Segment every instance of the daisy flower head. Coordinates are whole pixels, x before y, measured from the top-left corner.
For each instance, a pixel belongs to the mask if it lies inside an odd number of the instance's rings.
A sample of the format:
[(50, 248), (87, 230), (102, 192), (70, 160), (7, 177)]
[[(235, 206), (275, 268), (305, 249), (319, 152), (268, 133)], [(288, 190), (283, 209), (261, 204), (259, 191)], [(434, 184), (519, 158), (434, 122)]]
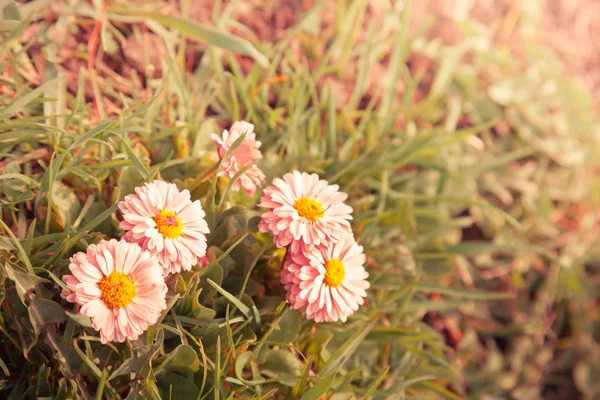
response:
[(256, 140), (256, 135), (254, 132), (254, 125), (244, 121), (238, 121), (233, 124), (229, 130), (224, 130), (221, 138), (216, 134), (211, 134), (211, 140), (217, 145), (219, 157), (223, 158), (234, 143), (245, 133), (245, 137), (240, 145), (229, 155), (223, 160), (221, 172), (220, 170), (217, 176), (226, 176), (231, 179), (240, 171), (247, 167), (249, 167), (232, 185), (231, 190), (238, 191), (242, 188), (247, 192), (249, 196), (254, 196), (257, 187), (261, 187), (265, 179), (265, 175), (256, 165), (256, 161), (263, 157), (260, 150), (261, 142)]
[(260, 232), (273, 232), (275, 243), (278, 247), (284, 247), (292, 243), (292, 250), (296, 251), (299, 246), (308, 247), (321, 245), (330, 242), (337, 242), (351, 231), (350, 223), (352, 208), (344, 203), (347, 197), (347, 193), (339, 192), (339, 185), (329, 185), (326, 180), (320, 180), (317, 174), (302, 173), (295, 171), (273, 180), (273, 186), (265, 187), (264, 194), (258, 206), (270, 209), (261, 216), (259, 227)]
[(126, 232), (123, 238), (128, 241), (137, 243), (144, 249), (148, 250), (152, 255), (157, 257), (164, 269), (163, 275), (189, 270), (194, 266), (205, 256), (207, 247), (206, 236), (210, 231), (204, 218), (205, 214), (199, 201), (192, 202), (188, 190), (179, 191), (175, 184), (157, 180), (135, 189), (135, 194), (128, 195), (119, 204), (123, 219), (118, 226)]
[(306, 315), (307, 319), (312, 319), (317, 322), (346, 321), (364, 302), (366, 291), (370, 285), (367, 280), (368, 274), (363, 266), (366, 260), (362, 246), (358, 245), (352, 235), (348, 235), (336, 243), (329, 242), (322, 246), (308, 249), (300, 248), (295, 252), (289, 252), (286, 256), (280, 278), (286, 292), (286, 297), (292, 308), (297, 310)]
[(80, 313), (90, 318), (95, 329), (99, 331), (102, 343), (114, 342), (122, 342), (126, 339), (135, 340), (150, 326), (156, 323), (161, 313), (166, 307), (166, 299), (167, 287), (164, 281), (161, 266), (156, 258), (136, 244), (114, 239), (108, 241), (104, 240), (95, 245), (90, 245), (86, 252), (80, 252), (71, 257), (69, 268), (73, 275), (62, 276), (70, 291), (61, 292), (62, 297), (81, 306)]

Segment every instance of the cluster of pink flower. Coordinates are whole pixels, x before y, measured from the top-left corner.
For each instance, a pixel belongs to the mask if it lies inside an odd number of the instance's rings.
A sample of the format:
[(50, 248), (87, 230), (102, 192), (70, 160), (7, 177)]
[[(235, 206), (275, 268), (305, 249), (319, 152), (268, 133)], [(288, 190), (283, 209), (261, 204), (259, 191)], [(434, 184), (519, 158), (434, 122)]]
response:
[(273, 186), (266, 187), (259, 206), (270, 210), (262, 215), (259, 227), (261, 232), (273, 232), (275, 244), (279, 247), (288, 247), (281, 275), (281, 280), (292, 308), (304, 313), (308, 319), (313, 319), (317, 322), (336, 321), (340, 320), (344, 322), (363, 304), (369, 284), (367, 280), (368, 274), (364, 268), (365, 258), (362, 247), (355, 241), (350, 225), (352, 208), (344, 203), (347, 197), (346, 193), (340, 192), (338, 185), (329, 185), (327, 181), (319, 179), (318, 175), (295, 171), (273, 180)]
[(80, 313), (90, 318), (95, 329), (100, 332), (102, 342), (114, 341), (123, 342), (126, 338), (135, 339), (150, 326), (156, 323), (161, 313), (165, 309), (167, 288), (164, 277), (170, 274), (188, 270), (202, 261), (206, 253), (206, 236), (209, 232), (204, 213), (199, 201), (191, 202), (189, 190), (178, 191), (176, 185), (157, 180), (135, 189), (135, 194), (126, 196), (118, 205), (124, 219), (119, 224), (126, 232), (121, 240), (104, 240), (95, 245), (90, 245), (85, 253), (81, 252), (74, 255), (69, 266), (72, 274), (62, 277), (70, 290), (62, 292), (63, 297), (81, 306)]
[[(71, 258), (69, 267), (72, 273), (62, 278), (69, 288), (61, 293), (64, 298), (79, 305), (81, 314), (89, 317), (95, 329), (99, 331), (102, 342), (136, 339), (150, 326), (155, 324), (166, 306), (166, 276), (207, 264), (206, 254), (208, 227), (202, 207), (198, 200), (192, 202), (189, 190), (179, 191), (176, 185), (157, 180), (140, 187), (118, 204), (122, 217), (119, 227), (126, 232), (121, 240), (104, 240)], [(291, 306), (317, 322), (344, 320), (362, 304), (369, 284), (364, 266), (365, 258), (362, 247), (355, 242), (348, 222), (352, 209), (343, 203), (347, 195), (317, 176), (296, 172), (274, 180), (274, 186), (266, 188), (259, 206), (271, 209), (262, 216), (260, 228), (263, 232), (272, 231), (277, 247), (289, 246), (281, 277)], [(255, 164), (262, 156), (251, 124), (241, 121), (234, 123), (230, 131), (224, 130), (222, 137), (212, 134), (211, 139), (217, 144), (222, 168), (217, 175), (233, 178), (241, 171), (245, 170), (232, 185), (232, 191), (243, 189), (252, 197), (265, 180), (264, 174)], [(225, 157), (229, 149), (244, 134), (244, 139), (235, 150)]]

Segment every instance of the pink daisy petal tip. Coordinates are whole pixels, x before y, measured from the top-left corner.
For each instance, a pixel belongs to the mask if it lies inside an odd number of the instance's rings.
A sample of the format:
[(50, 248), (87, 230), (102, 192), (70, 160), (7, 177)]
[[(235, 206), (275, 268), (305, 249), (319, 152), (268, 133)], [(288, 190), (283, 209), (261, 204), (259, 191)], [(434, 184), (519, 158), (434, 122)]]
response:
[(128, 195), (118, 204), (123, 219), (120, 223), (120, 228), (126, 231), (123, 238), (127, 241), (136, 243), (156, 257), (164, 269), (164, 276), (188, 270), (199, 263), (206, 253), (207, 243), (206, 236), (210, 231), (204, 218), (205, 214), (199, 200), (192, 201), (188, 190), (179, 191), (175, 184), (157, 180), (135, 189), (135, 194)]
[(163, 269), (156, 258), (136, 244), (114, 239), (108, 241), (104, 240), (95, 245), (90, 245), (86, 252), (80, 252), (71, 257), (69, 267), (73, 275), (62, 276), (70, 291), (63, 291), (62, 297), (81, 306), (80, 314), (90, 317), (95, 330), (99, 331), (102, 343), (113, 342), (122, 342), (126, 339), (135, 340), (150, 326), (155, 324), (166, 306), (167, 287), (163, 277)]
[(260, 232), (273, 232), (275, 243), (278, 247), (284, 247), (292, 243), (295, 251), (300, 247), (318, 246), (330, 242), (336, 242), (340, 240), (351, 232), (350, 223), (352, 208), (344, 203), (347, 197), (345, 193), (339, 191), (338, 185), (329, 185), (326, 180), (321, 180), (317, 174), (302, 173), (295, 171), (273, 180), (273, 185), (265, 188), (259, 206), (269, 210), (262, 215), (259, 227)]
[(285, 289), (287, 299), (290, 303), (292, 309), (298, 310), (308, 318), (318, 322), (331, 322), (340, 321), (345, 322), (364, 302), (366, 291), (370, 286), (367, 280), (368, 274), (363, 266), (366, 261), (362, 246), (358, 245), (351, 234), (336, 243), (328, 242), (323, 246), (307, 249), (301, 248), (296, 252), (289, 252), (286, 256), (281, 274), (281, 282)]
[(222, 168), (217, 175), (222, 176), (226, 176), (231, 179), (239, 172), (245, 168), (249, 168), (231, 185), (231, 190), (238, 191), (243, 188), (251, 198), (255, 194), (257, 187), (261, 187), (265, 180), (265, 174), (256, 166), (256, 161), (263, 157), (260, 150), (261, 142), (256, 140), (256, 135), (254, 132), (254, 125), (244, 121), (238, 121), (233, 124), (230, 129), (223, 132), (221, 137), (215, 134), (211, 134), (211, 140), (217, 145), (219, 157), (223, 158), (231, 147), (244, 133), (245, 137), (240, 145), (222, 161)]

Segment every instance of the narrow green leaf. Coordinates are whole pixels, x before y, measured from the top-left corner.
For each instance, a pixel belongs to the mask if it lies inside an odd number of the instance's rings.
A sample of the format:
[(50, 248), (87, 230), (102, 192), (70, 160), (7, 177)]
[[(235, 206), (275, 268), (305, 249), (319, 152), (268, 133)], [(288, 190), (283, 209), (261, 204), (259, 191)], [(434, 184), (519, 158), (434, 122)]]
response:
[(3, 360), (0, 357), (0, 367), (7, 377), (10, 377), (10, 372)]
[(229, 181), (221, 197), (217, 206), (217, 208), (220, 208), (226, 200), (229, 192), (234, 183), (247, 171), (251, 168), (252, 168), (252, 165), (245, 167), (237, 172)]
[(157, 332), (154, 344), (140, 355), (136, 357), (132, 357), (126, 360), (112, 373), (108, 379), (109, 381), (116, 377), (129, 374), (129, 373), (133, 372), (139, 375), (142, 369), (154, 356), (162, 347), (164, 339), (164, 333), (162, 329)]
[(207, 281), (210, 285), (235, 306), (248, 318), (250, 315), (250, 308), (244, 304), (234, 296), (222, 288), (213, 281), (211, 279), (207, 279)]
[(302, 395), (301, 400), (309, 400), (320, 399), (326, 395), (332, 384), (337, 373), (332, 372), (313, 385), (313, 386)]
[(329, 359), (320, 374), (322, 376), (328, 375), (338, 370), (346, 362), (373, 328), (375, 324), (369, 323), (361, 330), (360, 330), (344, 343)]
[(86, 355), (79, 347), (77, 341), (79, 340), (76, 338), (74, 338), (72, 344), (74, 349), (79, 356), (82, 361), (87, 365), (98, 379), (102, 379), (102, 372), (99, 368), (97, 364)]
[(90, 318), (86, 316), (78, 314), (75, 314), (68, 311), (65, 311), (66, 315), (80, 325), (89, 328), (93, 328), (93, 325)]
[(124, 146), (129, 158), (134, 166), (138, 172), (143, 178), (145, 180), (149, 177), (149, 173), (147, 169), (133, 150), (125, 138), (121, 135), (115, 132), (111, 132), (115, 135), (119, 137)]
[(149, 12), (137, 10), (114, 9), (109, 11), (110, 13), (132, 15), (152, 19), (166, 26), (174, 29), (193, 38), (211, 45), (236, 53), (249, 56), (253, 58), (263, 67), (269, 67), (269, 60), (250, 43), (246, 40), (228, 33), (184, 18), (164, 15), (153, 12)]
[(373, 395), (381, 383), (385, 378), (389, 372), (390, 366), (387, 366), (375, 380), (369, 386), (366, 392), (363, 394), (362, 399), (368, 399), (372, 398), (371, 396)]
[(476, 300), (496, 300), (511, 299), (515, 297), (515, 294), (511, 293), (499, 293), (482, 291), (462, 289), (433, 285), (421, 284), (417, 284), (416, 289), (420, 291), (439, 293), (451, 297), (455, 297)]
[(218, 177), (218, 173), (221, 169), (224, 161), (226, 159), (237, 150), (237, 149), (245, 139), (247, 133), (243, 133), (231, 146), (220, 160), (219, 165), (218, 163), (217, 171), (211, 182), (211, 186), (207, 195), (205, 210), (206, 215), (205, 218), (208, 224), (210, 229), (214, 229), (215, 225), (215, 221), (216, 205), (215, 200), (217, 185)]
[[(78, 146), (90, 139), (108, 130), (112, 123), (110, 121), (97, 126), (85, 134), (76, 139), (68, 148), (55, 159), (53, 158), (42, 180), (42, 183), (35, 202), (36, 207), (40, 206), (45, 196), (49, 193), (57, 173), (68, 154)], [(51, 201), (49, 200), (48, 206), (50, 207)]]
[(56, 79), (54, 79), (49, 81), (34, 89), (25, 95), (15, 96), (15, 101), (13, 102), (4, 109), (0, 109), (0, 113), (10, 115), (12, 116), (15, 113), (21, 111), (31, 103), (35, 100), (42, 95), (47, 88), (52, 86), (56, 84)]
[(34, 289), (38, 285), (41, 283), (46, 283), (50, 281), (39, 277), (34, 274), (27, 273), (17, 269), (12, 268), (7, 261), (4, 266), (6, 275), (10, 280), (14, 281), (16, 290), (18, 295), (23, 303), (24, 305), (26, 302), (26, 294)]
[(25, 175), (17, 173), (5, 173), (7, 174), (0, 175), (0, 180), (18, 179), (29, 185), (30, 187), (35, 188), (39, 187), (39, 182)]
[(27, 269), (30, 274), (35, 275), (31, 262), (28, 257), (27, 253), (23, 247), (20, 242), (13, 233), (11, 229), (5, 224), (3, 220), (0, 220), (0, 226), (3, 228), (13, 241), (14, 245), (18, 252), (21, 258), (21, 261), (26, 265)]
[(413, 346), (401, 344), (401, 347), (405, 348), (408, 351), (424, 359), (426, 359), (434, 363), (444, 367), (451, 371), (456, 377), (460, 375), (456, 368), (440, 357), (429, 352), (425, 351)]

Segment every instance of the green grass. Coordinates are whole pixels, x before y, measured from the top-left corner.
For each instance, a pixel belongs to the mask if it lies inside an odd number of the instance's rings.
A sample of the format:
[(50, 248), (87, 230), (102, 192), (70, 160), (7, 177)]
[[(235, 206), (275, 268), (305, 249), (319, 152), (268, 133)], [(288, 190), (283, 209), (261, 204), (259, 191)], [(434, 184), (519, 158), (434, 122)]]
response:
[[(383, 21), (365, 21), (366, 35), (358, 39), (366, 1), (340, 2), (334, 29), (317, 32), (325, 3), (308, 12), (276, 43), (259, 41), (229, 18), (236, 5), (221, 4), (214, 21), (219, 31), (155, 14), (156, 7), (108, 9), (97, 49), (96, 73), (62, 74), (56, 54), (62, 45), (47, 35), (40, 41), (46, 72), (37, 83), (31, 45), (20, 43), (24, 28), (44, 14), (28, 16), (28, 5), (4, 7), (4, 17), (12, 20), (0, 46), (0, 70), (4, 89), (0, 95), (0, 135), (2, 231), (0, 246), (2, 265), (0, 353), (0, 387), (5, 398), (208, 398), (388, 399), (471, 398), (559, 399), (598, 395), (598, 326), (594, 300), (598, 293), (598, 178), (595, 174), (596, 118), (592, 102), (582, 85), (564, 77), (553, 56), (532, 43), (523, 62), (507, 48), (489, 43), (495, 27), (465, 26), (467, 37), (454, 47), (408, 33), (409, 6), (392, 10)], [(226, 190), (226, 183), (210, 178), (215, 161), (209, 136), (238, 118), (252, 122), (264, 147), (261, 166), (269, 180), (295, 169), (318, 173), (349, 194), (348, 202), (354, 209), (353, 229), (367, 255), (371, 286), (367, 304), (345, 324), (313, 324), (287, 308), (278, 279), (283, 253), (275, 249), (268, 235), (256, 233), (256, 200)], [(136, 343), (102, 346), (88, 322), (59, 296), (60, 277), (68, 271), (68, 256), (103, 238), (120, 236), (115, 204), (141, 183), (159, 177), (189, 189), (208, 211), (210, 266), (181, 275), (170, 284), (169, 305), (160, 322)], [(139, 34), (142, 21), (166, 43), (161, 78), (135, 75), (145, 85), (127, 93), (98, 68), (98, 60), (121, 60), (121, 54), (107, 52), (124, 37)], [(90, 24), (100, 10), (86, 3), (76, 7), (63, 4), (55, 22), (41, 21), (41, 32), (68, 26), (67, 21)], [(433, 62), (432, 81), (413, 70), (417, 53)], [(192, 74), (186, 71), (186, 49), (203, 56)], [(336, 90), (335, 81), (355, 81), (345, 99)], [(247, 42), (223, 33), (232, 25), (246, 34)], [(72, 55), (88, 65), (85, 48)], [(304, 49), (300, 57), (290, 49), (292, 41)], [(372, 74), (378, 64), (386, 67), (383, 76)], [(254, 57), (250, 63), (228, 50)], [(76, 78), (77, 92), (66, 88)]]

